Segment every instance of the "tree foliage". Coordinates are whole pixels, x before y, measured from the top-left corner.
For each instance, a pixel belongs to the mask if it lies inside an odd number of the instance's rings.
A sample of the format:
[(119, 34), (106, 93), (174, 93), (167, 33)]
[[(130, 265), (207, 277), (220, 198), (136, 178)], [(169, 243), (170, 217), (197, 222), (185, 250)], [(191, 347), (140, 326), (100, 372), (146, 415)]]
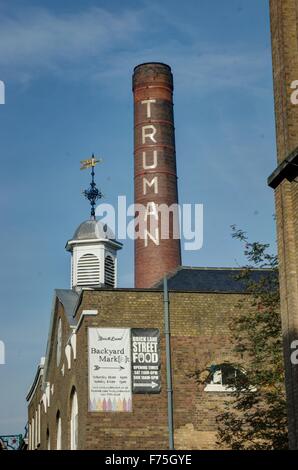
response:
[[(239, 370), (245, 370), (245, 374), (240, 374), (231, 380), (229, 385), (232, 389), (230, 400), (226, 401), (224, 411), (217, 417), (218, 429), (218, 444), (237, 450), (249, 449), (261, 450), (288, 449), (286, 405), (284, 382), (284, 366), (283, 361), (281, 323), (279, 304), (278, 263), (276, 256), (268, 253), (269, 245), (256, 242), (250, 243), (245, 233), (232, 225), (232, 236), (244, 244), (244, 254), (247, 260), (247, 264), (236, 278), (243, 284), (251, 295), (251, 308), (247, 309), (247, 304), (243, 300), (239, 304), (239, 315), (230, 327), (235, 346), (235, 353), (239, 360), (233, 366)], [(266, 275), (256, 278), (254, 268), (262, 268), (267, 270)]]

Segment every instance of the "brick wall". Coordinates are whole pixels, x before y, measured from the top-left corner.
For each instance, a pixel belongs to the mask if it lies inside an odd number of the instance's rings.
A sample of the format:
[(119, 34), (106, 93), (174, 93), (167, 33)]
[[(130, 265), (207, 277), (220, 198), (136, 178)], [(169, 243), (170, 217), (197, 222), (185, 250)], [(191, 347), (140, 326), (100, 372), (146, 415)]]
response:
[[(173, 105), (173, 79), (170, 67), (164, 64), (157, 63), (141, 64), (135, 68), (133, 78), (134, 110), (134, 185), (135, 203), (148, 208), (152, 215), (142, 214), (142, 219), (146, 221), (145, 227), (138, 226), (138, 230), (143, 237), (135, 239), (135, 287), (140, 288), (152, 287), (167, 273), (174, 271), (181, 264), (180, 239), (173, 237), (173, 220), (169, 225), (168, 238), (161, 239), (161, 214), (156, 212), (158, 205), (164, 204), (170, 207), (174, 204), (178, 204), (178, 197), (176, 167), (175, 135)], [(155, 131), (154, 141), (147, 137), (143, 140), (143, 133), (147, 126)], [(150, 113), (144, 100), (154, 100), (150, 105)], [(154, 242), (147, 234), (147, 230), (155, 240)], [(148, 186), (146, 180), (150, 185), (153, 181), (153, 186)], [(156, 159), (153, 158), (155, 151)]]
[[(50, 383), (55, 385), (48, 413), (42, 412), (42, 431), (41, 448), (46, 448), (46, 429), (50, 429), (51, 448), (55, 448), (56, 438), (56, 414), (60, 410), (62, 421), (62, 448), (69, 449), (70, 435), (70, 396), (73, 385), (77, 391), (79, 406), (79, 449), (168, 449), (166, 376), (165, 361), (165, 344), (163, 322), (163, 296), (161, 292), (134, 290), (99, 290), (97, 291), (84, 291), (81, 304), (77, 312), (78, 319), (83, 309), (98, 309), (98, 316), (85, 317), (77, 333), (77, 359), (72, 362), (71, 370), (65, 369), (65, 375), (61, 375), (61, 365), (66, 363), (64, 353), (59, 367), (56, 366), (55, 335), (52, 340), (54, 346), (47, 376)], [(237, 304), (242, 295), (230, 294), (170, 293), (170, 306), (172, 337), (172, 353), (174, 400), (175, 445), (177, 449), (216, 449), (216, 417), (228, 395), (222, 392), (207, 392), (197, 384), (193, 375), (196, 370), (228, 360), (233, 360), (229, 324), (237, 313)], [(133, 411), (129, 413), (88, 412), (88, 374), (87, 335), (88, 327), (118, 327), (159, 328), (161, 333), (161, 343), (162, 359), (161, 363), (162, 383), (162, 390), (160, 394), (133, 394)], [(67, 341), (70, 332), (60, 303), (58, 302), (54, 330), (57, 328), (57, 318), (61, 316), (63, 323), (63, 342)], [(244, 296), (248, 303), (250, 296)]]
[[(275, 192), (280, 281), (281, 306), (285, 356), (286, 384), (288, 403), (289, 435), (291, 449), (298, 449), (298, 373), (297, 366), (292, 365), (290, 360), (292, 340), (298, 340), (298, 200), (298, 191), (297, 182), (289, 182), (285, 180), (277, 187)], [(275, 103), (277, 154), (278, 163), (282, 162), (298, 145), (298, 105), (291, 104), (291, 95), (293, 91), (290, 84), (298, 78), (298, 0), (270, 0), (270, 7), (274, 89)]]

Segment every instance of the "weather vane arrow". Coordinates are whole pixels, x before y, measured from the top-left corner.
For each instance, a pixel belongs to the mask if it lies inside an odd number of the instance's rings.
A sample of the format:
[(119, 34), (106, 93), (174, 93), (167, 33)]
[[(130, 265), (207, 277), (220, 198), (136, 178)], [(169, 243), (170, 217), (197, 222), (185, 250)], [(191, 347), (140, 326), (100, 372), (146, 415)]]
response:
[(81, 170), (87, 169), (93, 167), (98, 163), (102, 163), (102, 159), (96, 159), (93, 154), (92, 155), (91, 159), (81, 160)]
[(95, 179), (94, 181), (95, 175), (94, 168), (97, 163), (101, 163), (103, 159), (96, 159), (94, 155), (93, 153), (91, 159), (81, 160), (81, 170), (92, 168), (91, 175), (91, 179), (90, 188), (87, 188), (89, 189), (83, 191), (84, 196), (88, 199), (91, 205), (91, 218), (95, 220), (95, 205), (97, 201), (103, 197), (103, 196), (102, 192), (96, 187)]

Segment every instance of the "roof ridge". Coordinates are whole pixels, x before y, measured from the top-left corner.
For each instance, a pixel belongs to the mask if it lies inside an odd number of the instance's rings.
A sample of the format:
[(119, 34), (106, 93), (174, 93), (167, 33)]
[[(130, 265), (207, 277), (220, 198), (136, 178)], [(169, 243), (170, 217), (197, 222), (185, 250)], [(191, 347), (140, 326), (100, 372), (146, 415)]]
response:
[[(228, 270), (232, 271), (237, 270), (243, 270), (247, 268), (246, 266), (238, 267), (212, 267), (206, 266), (208, 267), (200, 266), (188, 266), (182, 265), (184, 266), (180, 266), (180, 270), (187, 270), (185, 269), (192, 270), (200, 270), (204, 271), (211, 270), (217, 270), (219, 271), (224, 270)], [(254, 267), (252, 268), (248, 268), (254, 271), (270, 271), (273, 269), (271, 268), (260, 268)], [(178, 270), (177, 268), (177, 270), (176, 273)]]

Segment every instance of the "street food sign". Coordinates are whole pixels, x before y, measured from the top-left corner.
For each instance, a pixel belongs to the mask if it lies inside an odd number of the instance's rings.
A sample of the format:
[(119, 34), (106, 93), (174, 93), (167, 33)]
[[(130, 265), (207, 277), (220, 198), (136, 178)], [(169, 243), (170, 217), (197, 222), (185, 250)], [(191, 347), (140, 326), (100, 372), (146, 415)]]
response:
[(97, 412), (128, 412), (132, 411), (131, 363), (131, 349), (130, 328), (92, 328), (88, 329), (89, 391), (89, 411)]
[(133, 328), (131, 331), (132, 368), (132, 381), (133, 393), (159, 393), (161, 390), (160, 363), (160, 334), (158, 329), (150, 329)]

